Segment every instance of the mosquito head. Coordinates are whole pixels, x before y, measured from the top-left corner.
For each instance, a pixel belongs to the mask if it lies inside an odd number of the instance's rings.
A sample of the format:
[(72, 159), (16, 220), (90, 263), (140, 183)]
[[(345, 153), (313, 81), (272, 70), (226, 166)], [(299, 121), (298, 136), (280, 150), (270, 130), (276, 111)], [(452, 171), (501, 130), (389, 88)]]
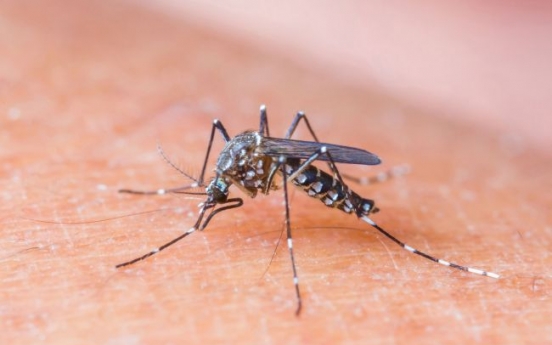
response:
[(213, 203), (223, 203), (227, 200), (229, 192), (228, 190), (230, 185), (224, 178), (218, 176), (213, 179), (206, 189), (206, 192), (208, 196), (208, 202)]

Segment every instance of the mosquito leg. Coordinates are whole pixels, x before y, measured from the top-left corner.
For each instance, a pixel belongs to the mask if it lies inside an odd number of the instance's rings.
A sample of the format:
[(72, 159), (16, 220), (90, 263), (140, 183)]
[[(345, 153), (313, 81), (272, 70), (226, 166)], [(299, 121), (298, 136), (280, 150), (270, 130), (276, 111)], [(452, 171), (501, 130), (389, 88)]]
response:
[(119, 268), (133, 264), (137, 262), (145, 259), (156, 254), (170, 246), (176, 243), (189, 235), (199, 229), (202, 219), (205, 213), (206, 209), (211, 208), (204, 206), (201, 210), (197, 220), (194, 226), (181, 235), (168, 242), (157, 248), (144, 255), (129, 261), (117, 265), (114, 267)]
[(235, 208), (241, 207), (243, 204), (243, 200), (240, 198), (230, 198), (223, 202), (219, 202), (216, 204), (229, 204), (227, 205), (214, 210), (212, 213), (210, 213), (206, 219), (200, 227), (199, 230), (201, 230), (205, 229), (213, 217), (223, 211)]
[[(366, 215), (360, 216), (360, 218), (375, 228), (398, 245), (410, 252), (421, 256), (427, 259), (449, 267), (477, 274), (494, 278), (499, 278), (498, 274), (460, 265), (440, 259), (418, 250), (402, 242), (379, 226)], [(329, 151), (327, 151), (325, 146), (323, 146), (316, 152), (299, 167), (294, 171), (288, 179), (292, 179), (299, 175), (313, 161), (317, 159), (319, 155), (326, 154), (329, 160), (330, 168), (340, 183), (342, 183), (346, 190), (349, 190), (344, 183), (332, 157)], [(378, 209), (372, 209), (373, 213)]]
[(209, 157), (214, 139), (215, 130), (219, 131), (223, 137), (224, 141), (227, 142), (231, 140), (231, 139), (223, 125), (218, 119), (214, 119), (211, 131), (207, 150), (200, 176), (198, 180), (199, 185), (204, 186), (204, 177)]
[(188, 231), (167, 243), (163, 245), (140, 257), (134, 259), (127, 262), (122, 263), (115, 266), (117, 268), (119, 268), (130, 265), (154, 255), (175, 243), (186, 237), (198, 229), (194, 228), (190, 228)]
[(410, 252), (421, 256), (429, 260), (433, 261), (442, 265), (454, 268), (459, 270), (466, 271), (472, 273), (497, 279), (500, 277), (498, 274), (491, 272), (485, 271), (478, 269), (460, 265), (437, 258), (431, 255), (427, 254), (412, 247), (401, 241), (386, 231), (374, 222), (373, 220), (366, 216), (359, 217), (376, 229), (381, 233), (406, 250)]
[(308, 120), (308, 119), (303, 111), (299, 111), (296, 115), (286, 133), (285, 136), (286, 139), (291, 139), (291, 135), (292, 136), (301, 120), (303, 120), (309, 131), (312, 136), (316, 142), (320, 142), (319, 141), (312, 128)]
[(260, 107), (260, 122), (259, 133), (263, 136), (270, 136), (268, 122), (266, 107), (263, 103)]
[(291, 228), (290, 219), (290, 214), (288, 197), (287, 178), (286, 166), (285, 165), (286, 160), (285, 156), (280, 156), (278, 163), (283, 168), (281, 169), (283, 176), (284, 204), (285, 204), (285, 222), (288, 248), (290, 256), (292, 266), (293, 276), (293, 281), (295, 289), (296, 294), (297, 304), (296, 315), (300, 314), (302, 306), (302, 301), (299, 286), (299, 281), (295, 261), (293, 249), (293, 244)]

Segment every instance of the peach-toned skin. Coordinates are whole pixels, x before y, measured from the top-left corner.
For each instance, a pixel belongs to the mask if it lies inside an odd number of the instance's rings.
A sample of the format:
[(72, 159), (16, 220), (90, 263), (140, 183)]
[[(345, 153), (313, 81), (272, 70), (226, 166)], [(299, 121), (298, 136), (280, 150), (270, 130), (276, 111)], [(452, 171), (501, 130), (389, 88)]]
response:
[[(550, 325), (551, 203), (550, 157), (531, 140), (522, 145), (505, 132), (437, 116), (425, 106), (376, 88), (350, 86), (326, 73), (303, 69), (279, 57), (193, 27), (183, 21), (122, 3), (96, 3), (56, 0), (44, 5), (5, 0), (0, 7), (0, 166), (2, 206), (0, 213), (0, 338), (5, 344), (30, 343), (150, 344), (154, 343), (317, 344), (356, 343), (540, 344), (552, 342)], [(351, 186), (361, 195), (374, 199), (382, 211), (372, 219), (410, 245), (451, 261), (499, 273), (499, 280), (452, 270), (406, 252), (356, 218), (328, 208), (296, 189), (291, 196), (294, 247), (304, 303), (301, 317), (294, 317), (295, 303), (290, 263), (284, 241), (270, 261), (283, 225), (282, 191), (246, 200), (244, 207), (218, 215), (209, 227), (147, 260), (117, 271), (113, 266), (143, 254), (180, 234), (194, 224), (200, 198), (175, 195), (154, 197), (117, 194), (119, 187), (152, 189), (182, 185), (187, 182), (155, 152), (159, 142), (174, 163), (195, 174), (200, 170), (213, 118), (219, 118), (231, 134), (258, 127), (258, 106), (267, 103), (271, 133), (282, 136), (296, 111), (305, 109), (318, 136), (328, 142), (365, 148), (382, 156), (385, 165), (378, 167), (341, 166), (349, 174), (368, 176), (405, 162), (413, 168), (411, 174), (374, 186)], [(297, 137), (310, 139), (303, 128)], [(219, 140), (213, 152), (222, 148)]]

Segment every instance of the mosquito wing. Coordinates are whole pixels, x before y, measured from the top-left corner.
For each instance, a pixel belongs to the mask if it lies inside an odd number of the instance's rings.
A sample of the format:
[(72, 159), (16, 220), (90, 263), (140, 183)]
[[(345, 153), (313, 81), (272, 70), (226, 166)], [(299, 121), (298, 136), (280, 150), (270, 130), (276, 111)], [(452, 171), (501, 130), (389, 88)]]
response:
[[(336, 163), (356, 164), (363, 165), (376, 165), (381, 163), (380, 158), (374, 154), (362, 149), (332, 144), (279, 138), (263, 137), (258, 148), (264, 154), (270, 156), (278, 156), (282, 155), (290, 158), (307, 159), (319, 149), (323, 146), (325, 146), (333, 159)], [(320, 155), (317, 160), (324, 161), (329, 161), (327, 155)]]

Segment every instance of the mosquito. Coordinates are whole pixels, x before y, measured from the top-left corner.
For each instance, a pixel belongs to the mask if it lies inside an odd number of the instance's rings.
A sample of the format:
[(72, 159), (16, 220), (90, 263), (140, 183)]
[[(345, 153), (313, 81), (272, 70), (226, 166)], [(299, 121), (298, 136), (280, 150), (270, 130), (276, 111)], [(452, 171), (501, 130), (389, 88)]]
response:
[[(291, 262), (297, 307), (296, 314), (300, 314), (302, 307), (302, 301), (294, 254), (290, 216), (288, 186), (290, 182), (307, 193), (310, 197), (318, 199), (327, 206), (354, 215), (370, 225), (391, 240), (406, 250), (442, 265), (484, 276), (499, 278), (498, 274), (461, 265), (440, 259), (411, 247), (385, 230), (369, 217), (378, 211), (373, 200), (362, 197), (351, 189), (344, 181), (345, 175), (341, 175), (335, 163), (366, 165), (377, 165), (382, 162), (378, 156), (363, 149), (320, 142), (314, 132), (304, 112), (297, 112), (283, 139), (270, 136), (266, 106), (260, 105), (260, 125), (258, 131), (245, 131), (231, 138), (220, 120), (214, 120), (202, 169), (198, 179), (194, 178), (177, 167), (161, 152), (164, 159), (174, 168), (194, 182), (188, 185), (176, 188), (145, 191), (122, 189), (122, 193), (157, 195), (172, 193), (194, 194), (186, 190), (194, 188), (205, 188), (205, 192), (196, 194), (206, 195), (206, 200), (200, 204), (199, 214), (196, 223), (188, 230), (179, 236), (146, 254), (115, 266), (118, 268), (130, 265), (154, 255), (181, 240), (196, 231), (205, 229), (214, 216), (224, 211), (243, 206), (243, 198), (230, 196), (229, 188), (233, 185), (253, 199), (259, 192), (268, 196), (270, 191), (283, 187), (285, 214), (285, 227), (287, 239), (287, 245)], [(214, 169), (215, 175), (207, 184), (204, 178), (215, 135), (218, 131), (226, 143), (218, 158)], [(291, 138), (302, 119), (314, 141), (295, 140)], [(331, 174), (313, 165), (314, 161), (326, 161)], [(277, 174), (281, 177), (281, 187), (274, 181)], [(205, 217), (207, 210), (212, 211)]]

